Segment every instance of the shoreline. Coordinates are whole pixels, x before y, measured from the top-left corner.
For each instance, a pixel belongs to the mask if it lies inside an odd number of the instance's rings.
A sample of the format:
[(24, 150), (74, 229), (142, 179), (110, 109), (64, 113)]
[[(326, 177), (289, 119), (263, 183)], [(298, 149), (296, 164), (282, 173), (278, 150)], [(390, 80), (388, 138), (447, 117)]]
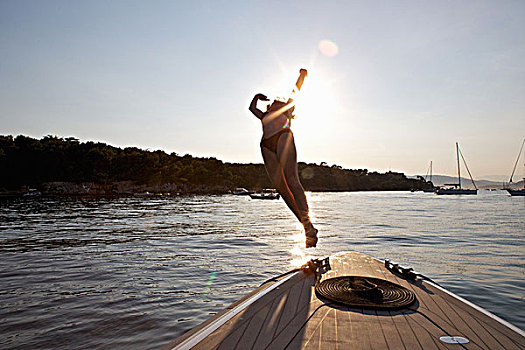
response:
[[(159, 185), (147, 185), (141, 184), (131, 181), (121, 181), (108, 184), (84, 183), (77, 183), (62, 181), (47, 182), (40, 185), (31, 187), (27, 186), (23, 186), (18, 189), (9, 190), (0, 188), (0, 198), (25, 198), (48, 197), (108, 198), (140, 197), (144, 198), (165, 197), (172, 197), (194, 195), (224, 195), (231, 194), (235, 189), (222, 186), (218, 186), (167, 184)], [(413, 189), (407, 188), (383, 189), (329, 189), (331, 188), (322, 189), (318, 188), (312, 189), (305, 188), (306, 192), (317, 192), (321, 193), (336, 192), (366, 192), (377, 191), (384, 192), (393, 191), (397, 192), (408, 191), (413, 191)], [(259, 191), (263, 189), (250, 189), (254, 191)]]

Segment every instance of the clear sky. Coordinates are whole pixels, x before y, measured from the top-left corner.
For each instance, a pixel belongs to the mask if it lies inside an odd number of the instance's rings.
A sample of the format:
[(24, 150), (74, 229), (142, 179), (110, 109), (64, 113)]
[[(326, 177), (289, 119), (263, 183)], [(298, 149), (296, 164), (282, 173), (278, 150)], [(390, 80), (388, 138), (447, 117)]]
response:
[[(461, 149), (475, 178), (510, 174), (525, 133), (525, 1), (154, 1), (53, 1), (0, 0), (0, 134), (27, 135), (38, 138), (49, 134), (103, 142), (120, 147), (129, 146), (216, 158), (229, 162), (262, 162), (259, 147), (261, 124), (247, 109), (254, 93), (262, 92), (270, 97), (287, 96), (302, 66), (310, 71), (296, 108), (297, 117), (292, 123), (300, 161), (341, 165), (346, 168), (366, 168), (372, 171), (399, 171), (409, 174), (425, 174), (432, 159), (435, 174), (455, 174), (455, 142), (459, 141)], [(319, 50), (319, 43), (327, 39), (335, 50)]]

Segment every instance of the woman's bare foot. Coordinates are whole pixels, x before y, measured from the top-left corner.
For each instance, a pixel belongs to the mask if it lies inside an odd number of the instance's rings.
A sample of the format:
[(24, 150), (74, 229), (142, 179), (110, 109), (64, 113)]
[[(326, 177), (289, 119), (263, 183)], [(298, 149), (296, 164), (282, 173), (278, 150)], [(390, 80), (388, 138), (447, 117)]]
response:
[(305, 232), (306, 240), (306, 248), (316, 247), (316, 245), (318, 240), (317, 233), (319, 231), (312, 226)]

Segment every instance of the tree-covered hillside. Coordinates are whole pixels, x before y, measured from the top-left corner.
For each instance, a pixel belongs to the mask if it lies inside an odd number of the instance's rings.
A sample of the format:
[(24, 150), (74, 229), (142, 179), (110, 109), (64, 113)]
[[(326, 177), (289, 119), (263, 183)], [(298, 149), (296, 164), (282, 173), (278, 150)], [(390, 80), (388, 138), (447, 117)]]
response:
[[(263, 164), (239, 164), (225, 163), (215, 158), (199, 158), (189, 155), (181, 156), (174, 153), (168, 154), (162, 151), (149, 151), (131, 147), (122, 149), (102, 143), (82, 142), (74, 138), (61, 138), (54, 136), (46, 136), (39, 140), (22, 135), (14, 136), (0, 136), (0, 186), (6, 190), (18, 189), (24, 186), (38, 188), (44, 184), (52, 182), (89, 183), (108, 186), (125, 181), (144, 186), (163, 186), (178, 189), (182, 192), (215, 193), (224, 193), (234, 188), (239, 187), (255, 190), (271, 186), (265, 171)], [(306, 190), (317, 191), (395, 190), (425, 189), (431, 185), (421, 180), (409, 179), (403, 174), (390, 172), (383, 174), (369, 172), (365, 169), (353, 170), (344, 169), (336, 165), (332, 166), (300, 163), (299, 168), (302, 182)]]

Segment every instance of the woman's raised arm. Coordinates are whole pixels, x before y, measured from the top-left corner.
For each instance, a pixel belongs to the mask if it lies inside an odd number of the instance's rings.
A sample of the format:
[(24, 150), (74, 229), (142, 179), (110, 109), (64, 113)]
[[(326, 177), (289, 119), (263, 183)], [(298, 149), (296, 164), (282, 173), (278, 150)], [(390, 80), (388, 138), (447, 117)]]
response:
[(269, 101), (269, 100), (264, 94), (260, 94), (260, 93), (256, 95), (255, 95), (251, 102), (249, 109), (257, 118), (262, 119), (262, 118), (264, 114), (262, 111), (257, 108), (257, 102), (260, 100), (265, 101)]
[(303, 84), (305, 77), (307, 77), (307, 70), (305, 69), (300, 69), (300, 74), (298, 79), (296, 83), (296, 89), (293, 90), (296, 90), (298, 92), (301, 88)]

